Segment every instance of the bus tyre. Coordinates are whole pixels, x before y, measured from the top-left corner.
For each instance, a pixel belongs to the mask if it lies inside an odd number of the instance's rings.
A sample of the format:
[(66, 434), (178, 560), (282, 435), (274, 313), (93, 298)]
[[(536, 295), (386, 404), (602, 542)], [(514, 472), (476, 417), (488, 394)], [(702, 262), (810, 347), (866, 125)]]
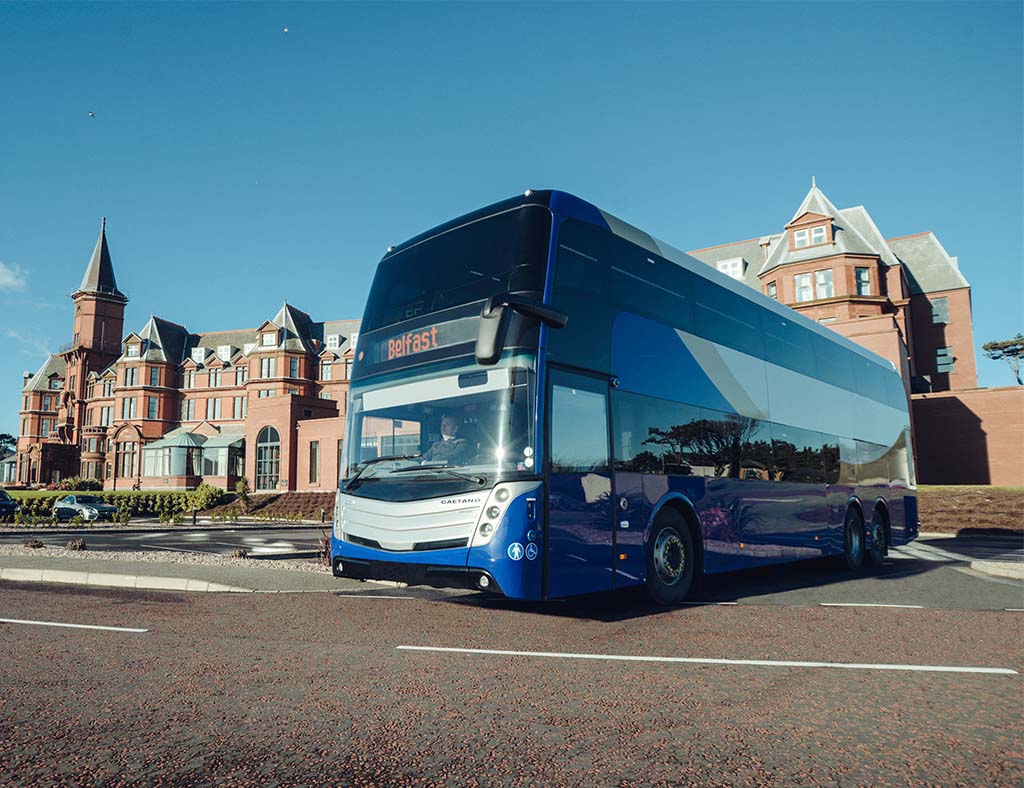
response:
[(844, 525), (844, 558), (848, 568), (855, 571), (861, 568), (863, 564), (865, 551), (864, 524), (862, 515), (855, 507), (850, 507), (847, 512)]
[(881, 566), (887, 552), (887, 543), (886, 530), (883, 518), (877, 510), (873, 514), (870, 526), (871, 548), (867, 551), (866, 556), (867, 562), (873, 566)]
[(679, 604), (685, 600), (693, 585), (696, 555), (691, 533), (682, 515), (672, 509), (664, 509), (659, 514), (654, 524), (648, 543), (646, 589), (654, 604), (666, 606)]

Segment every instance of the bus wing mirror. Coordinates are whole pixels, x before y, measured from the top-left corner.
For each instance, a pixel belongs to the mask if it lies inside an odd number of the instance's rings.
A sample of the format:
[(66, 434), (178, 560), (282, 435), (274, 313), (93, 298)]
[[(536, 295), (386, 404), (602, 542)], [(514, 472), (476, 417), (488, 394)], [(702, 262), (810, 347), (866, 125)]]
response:
[(503, 293), (491, 297), (482, 308), (475, 353), (477, 363), (484, 365), (492, 365), (496, 363), (502, 351), (507, 323), (505, 316), (508, 309), (535, 319), (553, 328), (562, 328), (568, 323), (568, 316), (534, 300), (509, 293)]

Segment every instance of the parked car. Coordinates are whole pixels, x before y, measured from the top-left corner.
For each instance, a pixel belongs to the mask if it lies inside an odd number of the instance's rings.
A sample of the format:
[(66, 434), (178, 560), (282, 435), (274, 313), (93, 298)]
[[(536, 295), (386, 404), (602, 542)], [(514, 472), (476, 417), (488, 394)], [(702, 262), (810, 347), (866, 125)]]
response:
[(0, 518), (6, 518), (11, 517), (20, 512), (21, 508), (17, 501), (11, 497), (7, 491), (0, 489)]
[(54, 503), (53, 516), (56, 521), (69, 521), (75, 517), (80, 517), (88, 522), (103, 520), (113, 521), (118, 512), (118, 507), (103, 502), (101, 496), (91, 495), (78, 495), (72, 494), (59, 499)]

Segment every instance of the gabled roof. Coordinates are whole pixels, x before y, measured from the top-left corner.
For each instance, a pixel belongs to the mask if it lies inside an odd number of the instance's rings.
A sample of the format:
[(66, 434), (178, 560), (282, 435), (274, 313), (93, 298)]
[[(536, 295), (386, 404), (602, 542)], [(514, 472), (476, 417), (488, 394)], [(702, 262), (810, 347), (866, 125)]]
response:
[(81, 293), (97, 293), (128, 300), (118, 289), (111, 261), (105, 233), (106, 217), (102, 220), (100, 233), (85, 273), (76, 294)]
[[(358, 334), (361, 322), (360, 320), (341, 320), (339, 321), (327, 321), (313, 324), (311, 328), (311, 337), (319, 341), (321, 346), (317, 349), (322, 356), (324, 351), (339, 357), (351, 349), (351, 340), (353, 336)], [(342, 337), (338, 348), (328, 348), (326, 338), (332, 335), (337, 335)]]
[(63, 356), (55, 355), (50, 355), (37, 372), (29, 380), (23, 391), (52, 391), (49, 387), (49, 379), (55, 375), (63, 379), (66, 374), (66, 363)]
[(969, 283), (959, 270), (957, 258), (950, 256), (932, 232), (923, 233), (892, 239), (887, 242), (899, 260), (903, 262), (908, 275), (910, 290), (914, 294), (935, 292), (969, 287)]
[(878, 253), (851, 222), (832, 204), (816, 185), (813, 185), (801, 205), (797, 210), (790, 224), (809, 212), (833, 218), (833, 243), (790, 250), (788, 242), (778, 243), (774, 247), (768, 258), (761, 267), (759, 273), (763, 274), (777, 267), (794, 263), (798, 263), (844, 253), (877, 255)]
[(281, 347), (285, 350), (312, 352), (312, 348), (309, 341), (312, 337), (311, 332), (313, 321), (309, 315), (285, 302), (272, 321), (284, 331)]

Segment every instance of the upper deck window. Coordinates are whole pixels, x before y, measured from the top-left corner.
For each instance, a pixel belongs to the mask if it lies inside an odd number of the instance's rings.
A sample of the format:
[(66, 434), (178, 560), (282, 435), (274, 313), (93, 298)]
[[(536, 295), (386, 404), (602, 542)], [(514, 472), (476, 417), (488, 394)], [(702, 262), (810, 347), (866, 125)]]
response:
[(529, 292), (537, 296), (543, 292), (551, 221), (550, 210), (540, 206), (524, 206), (468, 223), (429, 238), (394, 254), (379, 264), (369, 295), (362, 327), (364, 332), (448, 308), (481, 300), (495, 294), (508, 291)]

